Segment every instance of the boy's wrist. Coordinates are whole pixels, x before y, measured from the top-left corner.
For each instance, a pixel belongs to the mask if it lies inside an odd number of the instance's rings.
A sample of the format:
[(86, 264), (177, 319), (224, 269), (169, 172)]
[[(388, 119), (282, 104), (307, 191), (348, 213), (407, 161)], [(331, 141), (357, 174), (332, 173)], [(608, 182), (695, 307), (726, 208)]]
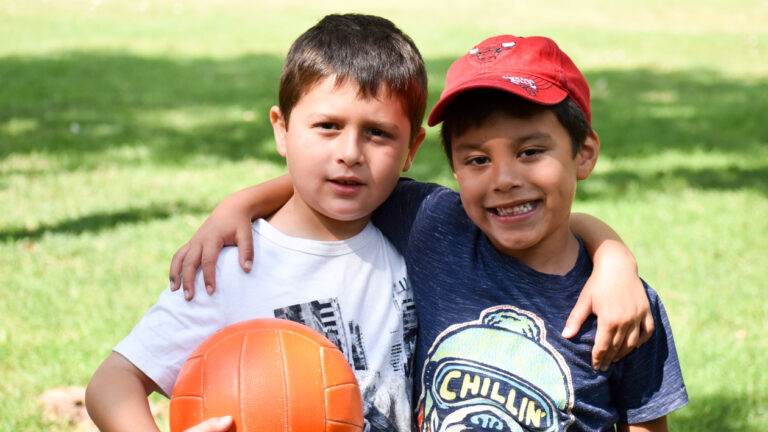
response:
[(593, 259), (593, 265), (595, 269), (602, 268), (609, 268), (613, 271), (630, 271), (638, 274), (638, 264), (632, 252), (622, 243), (618, 241), (605, 241), (595, 251)]

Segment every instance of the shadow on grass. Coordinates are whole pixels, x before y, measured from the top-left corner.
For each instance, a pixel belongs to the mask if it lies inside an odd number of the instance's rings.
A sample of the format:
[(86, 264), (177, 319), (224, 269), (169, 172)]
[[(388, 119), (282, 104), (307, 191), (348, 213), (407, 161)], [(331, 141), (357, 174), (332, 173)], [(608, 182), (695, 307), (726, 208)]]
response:
[(733, 191), (750, 189), (768, 196), (768, 166), (762, 166), (758, 168), (745, 168), (734, 166), (729, 166), (721, 168), (704, 168), (700, 169), (678, 168), (669, 170), (663, 169), (643, 172), (626, 170), (616, 170), (606, 173), (597, 173), (590, 176), (586, 183), (577, 190), (578, 200), (601, 199), (621, 199), (623, 194), (631, 190), (638, 189), (645, 191), (664, 191), (674, 187), (721, 191)]
[[(118, 52), (67, 52), (49, 57), (0, 57), (0, 157), (0, 161), (15, 155), (49, 155), (58, 160), (55, 169), (73, 170), (90, 169), (105, 163), (136, 164), (152, 161), (161, 164), (185, 164), (199, 157), (227, 160), (250, 158), (283, 163), (274, 149), (267, 111), (276, 101), (282, 58), (270, 55), (251, 55), (230, 59), (144, 57)], [(666, 181), (677, 179), (699, 189), (722, 189), (755, 188), (767, 195), (768, 161), (750, 160), (752, 154), (764, 155), (768, 142), (768, 132), (762, 113), (768, 112), (768, 98), (755, 96), (768, 94), (768, 81), (732, 80), (707, 70), (668, 72), (641, 70), (592, 70), (586, 75), (592, 86), (594, 125), (602, 140), (602, 155), (613, 158), (653, 156), (673, 150), (681, 154), (700, 152), (736, 157), (752, 162), (749, 168), (737, 167), (674, 170), (643, 175), (619, 171), (593, 177), (603, 184), (585, 197), (619, 196), (625, 188), (642, 182), (641, 188), (664, 189)], [(435, 133), (431, 133), (417, 157), (416, 177), (425, 180), (451, 175)], [(436, 102), (442, 87), (444, 74), (452, 59), (443, 58), (426, 61), (430, 76), (430, 107)], [(15, 168), (11, 163), (4, 173), (34, 174), (29, 167)]]
[(62, 221), (56, 224), (44, 225), (31, 229), (16, 227), (2, 228), (0, 232), (0, 242), (12, 242), (20, 240), (36, 240), (47, 234), (65, 234), (78, 235), (84, 233), (94, 233), (113, 228), (125, 224), (133, 224), (168, 218), (180, 214), (206, 214), (212, 209), (207, 205), (191, 205), (187, 203), (156, 203), (145, 207), (133, 207), (118, 211), (91, 214), (81, 217)]
[(264, 140), (271, 140), (272, 132), (268, 120), (268, 109), (277, 99), (277, 89), (282, 61), (276, 57), (256, 55), (233, 60), (150, 58), (114, 53), (71, 52), (48, 58), (9, 57), (0, 60), (0, 133), (3, 138), (0, 148), (0, 159), (15, 154), (39, 153), (56, 155), (65, 169), (86, 169), (101, 163), (103, 157), (130, 160), (143, 152), (149, 160), (169, 164), (183, 164), (199, 154), (234, 161), (248, 157), (282, 162), (272, 145), (262, 145)]

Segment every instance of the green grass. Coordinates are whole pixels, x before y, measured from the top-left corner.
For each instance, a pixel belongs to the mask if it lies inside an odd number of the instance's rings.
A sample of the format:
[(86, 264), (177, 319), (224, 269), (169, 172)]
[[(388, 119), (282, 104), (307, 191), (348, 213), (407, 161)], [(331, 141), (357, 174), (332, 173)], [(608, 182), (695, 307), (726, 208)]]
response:
[[(768, 5), (764, 1), (648, 1), (636, 6), (610, 1), (482, 2), (339, 2), (325, 7), (303, 2), (189, 1), (0, 1), (0, 203), (0, 431), (67, 430), (67, 426), (46, 422), (35, 398), (48, 388), (85, 384), (98, 364), (154, 301), (165, 284), (170, 255), (191, 235), (214, 205), (229, 193), (285, 171), (274, 148), (266, 110), (275, 102), (282, 57), (292, 39), (327, 12), (358, 11), (386, 15), (411, 35), (422, 50), (430, 75), (430, 106), (437, 100), (449, 62), (480, 39), (496, 33), (552, 36), (583, 69), (592, 86), (594, 125), (601, 137), (602, 153), (595, 174), (580, 186), (576, 208), (604, 219), (619, 232), (637, 255), (643, 277), (662, 294), (672, 323), (691, 403), (669, 417), (672, 431), (763, 431), (768, 415), (768, 300), (764, 296), (768, 271), (768, 135), (764, 114), (768, 109)], [(454, 184), (432, 129), (411, 174), (418, 178)]]

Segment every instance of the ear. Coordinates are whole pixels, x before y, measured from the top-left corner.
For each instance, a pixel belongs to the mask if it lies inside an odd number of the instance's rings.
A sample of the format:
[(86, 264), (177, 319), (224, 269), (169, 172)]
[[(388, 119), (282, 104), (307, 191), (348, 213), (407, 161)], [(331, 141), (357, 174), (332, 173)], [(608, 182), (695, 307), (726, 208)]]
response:
[(425, 128), (421, 127), (419, 131), (415, 137), (409, 149), (408, 154), (404, 163), (402, 171), (405, 172), (409, 170), (415, 157), (416, 153), (425, 139), (426, 133)]
[(599, 155), (600, 147), (599, 137), (595, 131), (591, 130), (588, 134), (584, 143), (577, 154), (577, 161), (578, 165), (577, 170), (577, 180), (585, 180), (591, 173), (595, 166)]
[(270, 121), (272, 125), (277, 150), (280, 155), (286, 158), (286, 149), (287, 145), (286, 141), (287, 129), (285, 120), (278, 106), (272, 106), (270, 110)]

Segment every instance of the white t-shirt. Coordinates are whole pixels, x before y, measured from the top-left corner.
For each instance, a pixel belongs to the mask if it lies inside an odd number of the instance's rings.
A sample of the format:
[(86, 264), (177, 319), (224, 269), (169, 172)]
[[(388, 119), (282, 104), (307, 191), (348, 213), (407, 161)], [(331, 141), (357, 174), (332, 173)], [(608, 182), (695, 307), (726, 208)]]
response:
[(341, 349), (355, 372), (362, 392), (366, 421), (372, 430), (410, 430), (411, 372), (416, 333), (416, 318), (412, 294), (406, 278), (406, 267), (402, 258), (376, 227), (369, 223), (359, 235), (343, 241), (317, 241), (287, 236), (262, 219), (253, 222), (254, 264), (250, 273), (245, 273), (239, 266), (237, 249), (229, 246), (221, 251), (216, 270), (216, 292), (212, 295), (206, 294), (201, 271), (196, 274), (194, 299), (189, 303), (184, 300), (182, 291), (172, 292), (167, 289), (131, 332), (113, 349), (129, 360), (157, 384), (167, 396), (171, 394), (177, 376), (187, 357), (205, 339), (227, 325), (254, 318), (282, 318), (304, 323), (325, 335)]

